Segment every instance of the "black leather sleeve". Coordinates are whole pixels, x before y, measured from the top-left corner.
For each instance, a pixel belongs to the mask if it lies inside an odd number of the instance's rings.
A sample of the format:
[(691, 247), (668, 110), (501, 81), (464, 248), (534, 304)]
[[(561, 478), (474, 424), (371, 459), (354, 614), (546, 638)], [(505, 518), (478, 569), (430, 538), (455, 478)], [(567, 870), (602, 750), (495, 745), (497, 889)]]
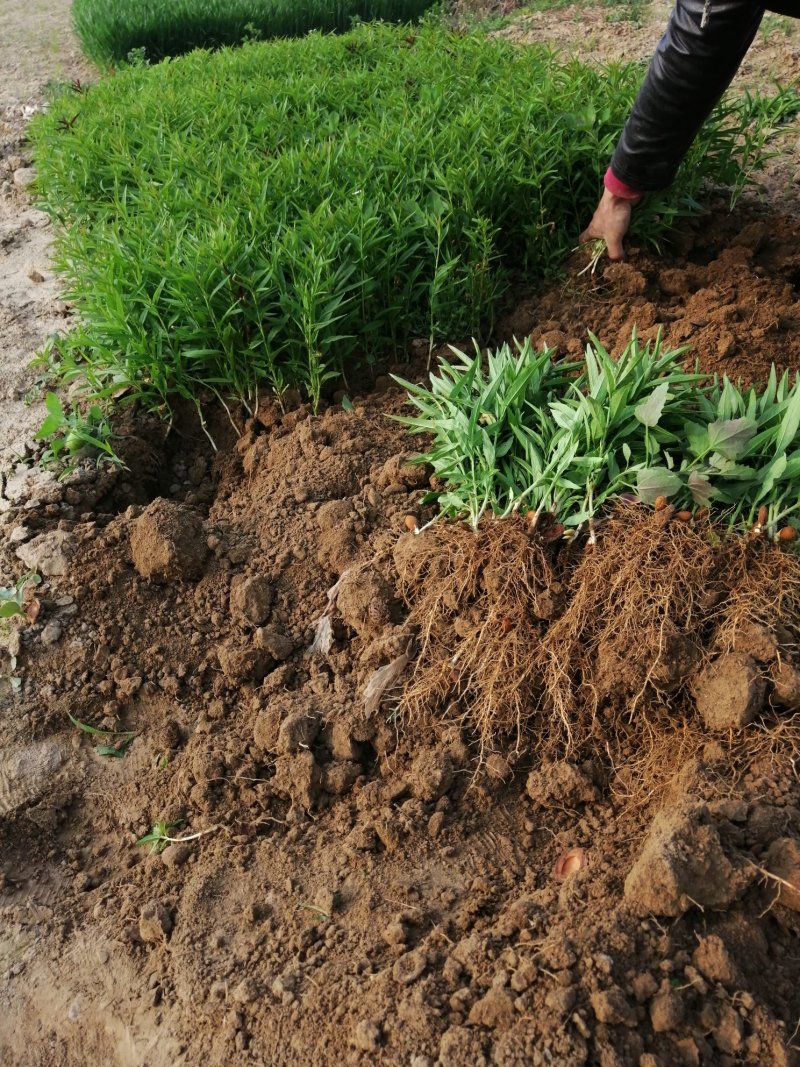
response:
[[(752, 0), (677, 0), (666, 32), (660, 41), (612, 159), (611, 168), (616, 177), (633, 188), (645, 192), (664, 188), (670, 185), (679, 166), (701, 126), (735, 75), (757, 31), (766, 6)], [(800, 17), (800, 0), (775, 0), (767, 6), (784, 14)]]

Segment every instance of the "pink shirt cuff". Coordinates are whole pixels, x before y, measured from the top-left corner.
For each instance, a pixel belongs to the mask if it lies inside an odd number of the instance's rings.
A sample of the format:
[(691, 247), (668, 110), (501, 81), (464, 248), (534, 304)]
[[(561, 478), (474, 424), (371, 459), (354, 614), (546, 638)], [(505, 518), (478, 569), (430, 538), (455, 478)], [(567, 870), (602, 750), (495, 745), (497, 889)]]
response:
[(623, 182), (614, 175), (610, 166), (606, 172), (604, 178), (604, 186), (611, 194), (623, 199), (630, 200), (640, 200), (644, 194), (640, 191), (633, 188)]

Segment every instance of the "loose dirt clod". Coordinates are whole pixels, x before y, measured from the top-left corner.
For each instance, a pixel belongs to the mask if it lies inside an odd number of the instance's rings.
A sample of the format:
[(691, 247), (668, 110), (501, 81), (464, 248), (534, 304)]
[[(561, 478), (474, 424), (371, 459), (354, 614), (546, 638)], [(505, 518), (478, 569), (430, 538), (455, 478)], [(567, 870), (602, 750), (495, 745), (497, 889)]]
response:
[(165, 940), (169, 935), (173, 927), (172, 917), (164, 905), (159, 902), (151, 902), (142, 909), (139, 919), (139, 934), (142, 941), (154, 943)]
[(560, 808), (575, 809), (598, 798), (598, 791), (587, 775), (575, 765), (567, 761), (561, 761), (556, 763), (545, 763), (540, 769), (532, 771), (527, 780), (526, 791), (535, 804), (543, 808)]
[(625, 881), (625, 897), (639, 913), (663, 916), (678, 916), (694, 906), (705, 908), (724, 908), (741, 895), (753, 879), (753, 874), (734, 864), (727, 856), (717, 830), (704, 807), (676, 812), (665, 811), (655, 819), (643, 848)]
[(152, 502), (135, 522), (131, 534), (131, 553), (134, 566), (142, 577), (163, 581), (181, 580), (197, 577), (201, 571), (208, 551), (205, 539), (202, 521), (195, 511), (169, 500), (158, 498)]
[(274, 596), (273, 588), (268, 578), (262, 575), (251, 576), (245, 575), (236, 575), (231, 583), (230, 608), (232, 613), (246, 622), (258, 627), (262, 626), (268, 619)]
[(698, 711), (709, 729), (713, 731), (724, 731), (741, 728), (751, 723), (763, 706), (766, 688), (766, 683), (754, 660), (742, 653), (735, 652), (720, 656), (693, 679), (692, 687)]

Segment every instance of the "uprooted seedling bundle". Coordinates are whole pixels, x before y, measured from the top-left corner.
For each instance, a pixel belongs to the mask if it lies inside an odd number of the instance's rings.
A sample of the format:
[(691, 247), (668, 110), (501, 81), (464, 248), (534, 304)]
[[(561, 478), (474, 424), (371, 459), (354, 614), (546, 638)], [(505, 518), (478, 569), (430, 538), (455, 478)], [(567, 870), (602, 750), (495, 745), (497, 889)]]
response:
[(779, 378), (773, 366), (765, 389), (742, 390), (725, 376), (720, 380), (684, 370), (684, 349), (666, 350), (659, 336), (653, 344), (640, 344), (635, 330), (629, 344), (616, 360), (593, 335), (582, 364), (556, 362), (548, 350), (534, 352), (529, 342), (488, 354), (485, 367), (480, 349), (473, 358), (455, 350), (455, 363), (444, 362), (430, 377), (430, 388), (404, 382), (417, 415), (401, 419), (413, 433), (430, 433), (434, 440), (419, 460), (430, 463), (443, 486), (426, 499), (438, 503), (441, 516), (467, 519), (475, 528), (483, 514), (506, 515), (516, 511), (533, 512), (534, 526), (542, 514), (554, 516), (565, 535), (575, 537), (588, 526), (588, 544), (595, 543), (595, 527), (616, 499), (637, 499), (663, 507), (670, 501), (684, 520), (710, 511), (715, 521), (733, 529), (753, 529), (760, 535), (794, 541), (800, 521), (800, 376)]
[(711, 379), (684, 369), (681, 352), (639, 343), (635, 335), (617, 360), (593, 337), (583, 364), (561, 364), (526, 344), (441, 365), (428, 389), (405, 382), (418, 413), (404, 421), (412, 431), (434, 435), (425, 459), (439, 480), (426, 503), (437, 502), (440, 513), (422, 531), (399, 544), (395, 560), (423, 649), (404, 701), (409, 713), (457, 719), (475, 731), (484, 750), (509, 740), (565, 749), (592, 738), (603, 743), (627, 722), (634, 729), (660, 709), (698, 716), (715, 730), (744, 727), (770, 704), (800, 710), (800, 674), (796, 673), (800, 559), (771, 543), (792, 544), (800, 514), (800, 382), (771, 373), (765, 389), (743, 391), (727, 379)]
[[(800, 674), (795, 669), (799, 651), (800, 561), (795, 554), (758, 539), (718, 534), (707, 520), (684, 523), (670, 507), (659, 511), (622, 503), (598, 530), (596, 543), (590, 550), (550, 538), (552, 531), (516, 514), (503, 519), (483, 518), (475, 531), (464, 523), (440, 524), (420, 536), (404, 535), (394, 551), (401, 587), (420, 637), (420, 654), (402, 702), (409, 720), (457, 721), (477, 737), (484, 753), (511, 743), (554, 755), (589, 745), (603, 749), (618, 733), (649, 730), (660, 720), (674, 724), (684, 718), (718, 730), (744, 725), (775, 707), (782, 713), (800, 710)], [(722, 706), (729, 721), (716, 718)]]

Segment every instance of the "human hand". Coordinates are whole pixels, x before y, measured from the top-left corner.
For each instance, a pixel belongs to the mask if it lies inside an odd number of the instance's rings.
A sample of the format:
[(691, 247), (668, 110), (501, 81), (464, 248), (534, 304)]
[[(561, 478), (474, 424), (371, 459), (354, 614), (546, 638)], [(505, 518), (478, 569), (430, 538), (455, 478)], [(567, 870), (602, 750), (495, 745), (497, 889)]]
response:
[(608, 256), (611, 261), (622, 261), (625, 257), (623, 240), (627, 233), (630, 225), (632, 207), (638, 201), (618, 196), (605, 189), (589, 225), (581, 234), (579, 239), (581, 243), (594, 239), (603, 239), (606, 243)]

